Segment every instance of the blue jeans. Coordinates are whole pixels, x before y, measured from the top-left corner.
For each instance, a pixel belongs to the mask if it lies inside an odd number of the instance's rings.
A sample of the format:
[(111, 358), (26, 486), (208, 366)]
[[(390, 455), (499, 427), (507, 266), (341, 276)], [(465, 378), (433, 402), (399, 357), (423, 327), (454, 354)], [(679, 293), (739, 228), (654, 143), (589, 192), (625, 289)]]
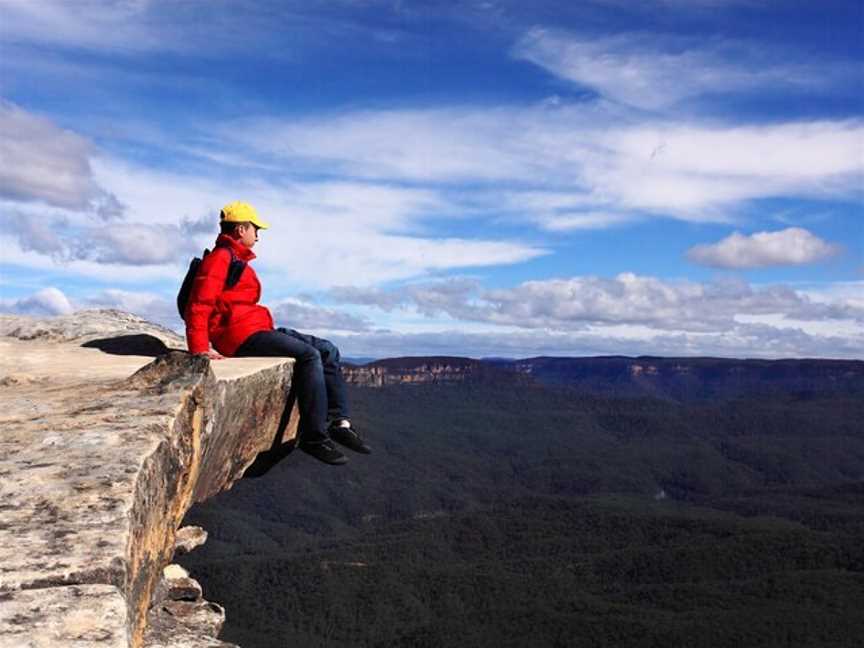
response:
[(279, 328), (275, 330), (255, 332), (243, 342), (235, 354), (236, 357), (290, 357), (295, 359), (293, 382), (295, 386), (300, 416), (298, 435), (300, 442), (315, 443), (326, 440), (328, 423), (349, 418), (345, 383), (341, 371), (339, 348), (327, 340), (300, 333), (292, 329)]

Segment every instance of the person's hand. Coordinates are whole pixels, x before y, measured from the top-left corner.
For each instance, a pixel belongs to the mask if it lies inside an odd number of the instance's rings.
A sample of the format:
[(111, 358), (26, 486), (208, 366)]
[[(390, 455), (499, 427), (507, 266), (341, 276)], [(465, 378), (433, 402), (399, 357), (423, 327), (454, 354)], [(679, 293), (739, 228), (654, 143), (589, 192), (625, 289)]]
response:
[(203, 352), (195, 355), (204, 356), (211, 360), (220, 360), (226, 357), (211, 349), (206, 352)]

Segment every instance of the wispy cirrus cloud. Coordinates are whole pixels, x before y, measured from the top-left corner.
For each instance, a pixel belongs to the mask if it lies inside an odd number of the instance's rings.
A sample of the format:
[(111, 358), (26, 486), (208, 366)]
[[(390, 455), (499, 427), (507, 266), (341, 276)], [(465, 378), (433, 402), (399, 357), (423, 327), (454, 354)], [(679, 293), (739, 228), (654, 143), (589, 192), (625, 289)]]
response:
[[(405, 279), (447, 269), (513, 264), (549, 253), (542, 246), (518, 240), (497, 240), (492, 237), (462, 237), (434, 235), (425, 225), (454, 209), (448, 199), (433, 190), (383, 182), (369, 183), (346, 179), (296, 179), (271, 183), (254, 176), (232, 175), (230, 186), (219, 180), (198, 176), (184, 176), (129, 165), (112, 159), (94, 165), (101, 182), (113, 188), (129, 208), (130, 219), (150, 218), (153, 226), (175, 227), (178, 221), (195, 224), (184, 239), (202, 247), (211, 244), (216, 232), (216, 217), (220, 206), (240, 196), (254, 204), (262, 216), (272, 224), (255, 250), (261, 260), (255, 263), (267, 286), (276, 286), (290, 294), (302, 287), (307, 290), (330, 287), (350, 280), (368, 285), (381, 281)], [(152, 193), (153, 186), (161, 187), (157, 197)], [(206, 234), (209, 221), (211, 235)]]
[[(289, 59), (307, 50), (340, 38), (370, 38), (384, 43), (406, 38), (408, 32), (394, 25), (384, 29), (368, 16), (372, 8), (376, 17), (411, 17), (398, 6), (384, 0), (357, 3), (350, 0), (297, 2), (194, 0), (77, 0), (73, 3), (62, 0), (4, 0), (0, 5), (0, 19), (5, 27), (0, 33), (0, 41), (44, 45), (103, 53), (135, 55), (157, 52), (216, 59), (226, 56), (251, 55), (271, 59)], [(428, 16), (428, 10), (422, 7), (418, 14), (421, 20)], [(284, 39), (285, 30), (291, 30), (291, 39)]]
[[(57, 178), (41, 178), (51, 166), (39, 157), (29, 168), (33, 174), (8, 171), (1, 219), (5, 225), (4, 244), (11, 243), (5, 262), (47, 268), (62, 262), (69, 273), (91, 276), (100, 273), (122, 282), (136, 276), (122, 271), (123, 267), (151, 267), (166, 277), (179, 273), (186, 260), (211, 244), (216, 235), (218, 207), (240, 196), (253, 203), (275, 226), (262, 237), (260, 270), (274, 278), (274, 283), (289, 293), (300, 285), (307, 289), (352, 281), (364, 283), (408, 278), (448, 269), (517, 263), (548, 253), (542, 246), (517, 240), (502, 240), (491, 237), (440, 236), (428, 230), (427, 222), (454, 212), (454, 205), (434, 189), (405, 187), (395, 183), (310, 179), (275, 182), (263, 181), (254, 174), (238, 175), (232, 167), (230, 185), (218, 176), (184, 174), (132, 164), (97, 151), (84, 139), (70, 133), (74, 148), (55, 151), (46, 145), (43, 157), (56, 155)], [(14, 119), (44, 129), (46, 142), (64, 133), (52, 123), (14, 107)], [(64, 178), (62, 163), (78, 172), (71, 187)], [(29, 148), (42, 151), (37, 137)], [(47, 185), (30, 183), (30, 175)], [(7, 123), (4, 132), (11, 132), (13, 124)], [(153, 273), (139, 275), (142, 282)]]
[(809, 264), (824, 260), (836, 255), (840, 250), (840, 246), (825, 241), (803, 228), (793, 227), (774, 232), (757, 232), (748, 236), (735, 232), (715, 244), (703, 244), (692, 247), (687, 253), (687, 257), (695, 263), (713, 267), (733, 269), (759, 268), (773, 266)]
[(212, 43), (221, 31), (220, 51), (227, 52), (249, 44), (244, 36), (247, 28), (251, 34), (255, 27), (261, 27), (260, 19), (248, 4), (240, 3), (232, 26), (229, 3), (192, 1), (179, 3), (163, 0), (76, 0), (73, 4), (62, 0), (4, 0), (0, 5), (0, 17), (5, 27), (0, 33), (0, 40), (15, 44), (20, 43), (57, 46), (73, 49), (126, 54), (138, 54), (155, 51), (166, 52), (182, 52), (193, 50), (206, 56), (208, 51), (204, 46)]
[(591, 37), (554, 29), (535, 27), (527, 32), (513, 47), (515, 57), (535, 64), (556, 76), (591, 89), (607, 99), (631, 106), (653, 110), (664, 109), (684, 100), (704, 95), (756, 90), (823, 87), (839, 77), (834, 71), (826, 73), (824, 67), (788, 61), (789, 56), (771, 55), (764, 49), (743, 42), (725, 41), (708, 41), (651, 33), (626, 33), (600, 37)]
[[(612, 223), (636, 215), (654, 214), (694, 221), (726, 221), (747, 201), (778, 196), (835, 199), (847, 198), (860, 191), (860, 142), (864, 140), (864, 125), (858, 120), (799, 121), (755, 126), (728, 126), (662, 119), (641, 120), (602, 104), (568, 104), (558, 103), (490, 110), (465, 107), (420, 110), (366, 111), (297, 120), (248, 120), (226, 127), (224, 136), (259, 154), (332, 174), (372, 181), (420, 182), (439, 191), (454, 190), (470, 183), (473, 195), (483, 202), (483, 188), (506, 182), (507, 190), (495, 196), (508, 208), (525, 211), (525, 220), (548, 224), (553, 229), (575, 229), (584, 224)], [(597, 216), (603, 210), (610, 215), (604, 219)]]
[(104, 3), (93, 0), (80, 0), (73, 5), (61, 0), (42, 0), (35, 2), (28, 0), (5, 0), (0, 6), (0, 17), (4, 22), (3, 41), (49, 43), (81, 47), (121, 47), (125, 49), (152, 48), (156, 43), (155, 34), (150, 35), (145, 20), (154, 3), (147, 0), (110, 0)]
[[(620, 226), (661, 215), (697, 222), (730, 220), (747, 201), (774, 196), (846, 198), (858, 191), (857, 143), (864, 138), (864, 127), (856, 121), (799, 122), (757, 127), (727, 127), (621, 121), (618, 125), (604, 107), (556, 103), (498, 110), (491, 120), (489, 112), (471, 108), (347, 113), (338, 117), (300, 120), (246, 120), (224, 136), (254, 160), (270, 157), (277, 163), (300, 161), (308, 170), (332, 170), (324, 179), (297, 178), (272, 183), (233, 172), (230, 189), (221, 178), (150, 169), (103, 156), (74, 151), (79, 167), (86, 170), (77, 199), (84, 207), (49, 210), (16, 205), (22, 224), (16, 233), (22, 250), (44, 255), (46, 264), (58, 259), (127, 265), (175, 267), (210, 243), (218, 207), (241, 194), (276, 220), (260, 248), (263, 265), (272, 267), (273, 276), (288, 277), (310, 289), (361, 281), (367, 285), (445, 270), (519, 263), (549, 253), (544, 244), (494, 238), (442, 236), (434, 225), (456, 216), (482, 223), (503, 214), (515, 221), (551, 233)], [(107, 218), (117, 225), (103, 230), (97, 223)]]
[(639, 219), (638, 217), (630, 214), (617, 213), (609, 211), (577, 210), (558, 209), (551, 213), (537, 215), (535, 220), (543, 229), (553, 232), (564, 232), (576, 230), (582, 230), (603, 229), (627, 224)]

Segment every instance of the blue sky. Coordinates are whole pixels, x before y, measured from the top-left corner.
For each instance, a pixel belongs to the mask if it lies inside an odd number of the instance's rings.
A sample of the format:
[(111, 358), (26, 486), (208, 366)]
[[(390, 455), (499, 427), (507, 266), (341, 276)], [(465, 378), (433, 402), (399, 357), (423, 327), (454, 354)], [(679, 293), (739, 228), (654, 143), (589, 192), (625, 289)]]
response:
[(119, 0), (0, 0), (0, 245), (0, 312), (40, 315), (62, 314), (85, 308), (120, 307), (180, 330), (172, 303), (189, 258), (213, 243), (220, 205), (236, 199), (250, 201), (274, 227), (262, 233), (255, 264), (264, 285), (263, 299), (282, 324), (332, 338), (349, 355), (452, 354), (478, 356), (637, 354), (760, 357), (864, 357), (864, 222), (861, 214), (864, 161), (864, 10), (860, 2), (774, 2), (755, 0), (598, 0), (579, 2), (314, 2)]

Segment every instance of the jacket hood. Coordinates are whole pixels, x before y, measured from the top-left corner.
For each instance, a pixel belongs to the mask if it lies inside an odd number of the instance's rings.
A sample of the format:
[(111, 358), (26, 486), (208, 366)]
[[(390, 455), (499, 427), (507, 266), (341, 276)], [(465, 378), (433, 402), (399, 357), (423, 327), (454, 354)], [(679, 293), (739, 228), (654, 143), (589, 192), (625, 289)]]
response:
[(234, 253), (237, 258), (245, 262), (251, 261), (257, 257), (252, 250), (237, 241), (228, 235), (224, 234), (221, 234), (217, 237), (215, 245), (220, 246), (228, 247), (233, 250)]

